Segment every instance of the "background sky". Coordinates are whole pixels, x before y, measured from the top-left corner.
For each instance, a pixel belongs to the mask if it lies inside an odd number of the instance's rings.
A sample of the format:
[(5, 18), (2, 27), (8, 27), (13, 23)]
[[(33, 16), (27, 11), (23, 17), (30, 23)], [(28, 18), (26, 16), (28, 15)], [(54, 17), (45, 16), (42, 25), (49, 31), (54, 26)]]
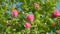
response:
[(56, 5), (56, 9), (59, 10), (60, 10), (60, 2), (57, 2)]

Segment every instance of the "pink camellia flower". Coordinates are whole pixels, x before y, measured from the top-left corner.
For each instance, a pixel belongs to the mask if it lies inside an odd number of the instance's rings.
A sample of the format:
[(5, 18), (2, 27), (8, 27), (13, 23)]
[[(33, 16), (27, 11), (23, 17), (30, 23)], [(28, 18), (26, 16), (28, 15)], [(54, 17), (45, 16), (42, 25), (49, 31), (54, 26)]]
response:
[(55, 10), (52, 12), (52, 16), (56, 17), (60, 16), (60, 11), (59, 10)]
[(30, 28), (31, 27), (30, 23), (26, 22), (24, 24), (25, 29), (26, 28)]
[(39, 8), (39, 4), (38, 3), (34, 3), (35, 8)]
[(27, 14), (26, 18), (30, 21), (33, 21), (34, 20), (34, 16), (31, 14)]
[(12, 15), (12, 16), (16, 17), (18, 15), (18, 11), (14, 9), (14, 11), (13, 9), (11, 13)]

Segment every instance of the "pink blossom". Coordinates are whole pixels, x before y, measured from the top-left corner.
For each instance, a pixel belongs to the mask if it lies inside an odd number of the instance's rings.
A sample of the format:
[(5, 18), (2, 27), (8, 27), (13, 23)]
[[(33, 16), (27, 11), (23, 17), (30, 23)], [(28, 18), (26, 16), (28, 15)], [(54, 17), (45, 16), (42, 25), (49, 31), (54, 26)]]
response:
[(26, 28), (30, 28), (31, 27), (30, 23), (26, 22), (24, 24), (25, 29)]
[(12, 16), (16, 17), (18, 15), (18, 11), (14, 9), (14, 11), (13, 9), (11, 13), (12, 15)]
[(35, 8), (39, 8), (39, 4), (38, 3), (34, 3)]
[(52, 16), (56, 17), (60, 16), (60, 11), (59, 10), (55, 10), (52, 12)]
[(33, 21), (34, 20), (34, 16), (31, 14), (27, 14), (26, 18), (30, 21)]

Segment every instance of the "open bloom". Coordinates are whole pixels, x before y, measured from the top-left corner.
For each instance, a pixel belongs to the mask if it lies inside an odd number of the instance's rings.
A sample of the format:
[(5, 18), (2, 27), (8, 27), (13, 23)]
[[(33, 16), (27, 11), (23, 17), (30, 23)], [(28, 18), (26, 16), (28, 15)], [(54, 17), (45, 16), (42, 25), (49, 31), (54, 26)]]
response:
[(38, 3), (34, 3), (35, 8), (39, 8), (39, 4)]
[(60, 16), (60, 11), (59, 10), (55, 10), (52, 12), (52, 16), (56, 17)]
[(13, 9), (11, 13), (12, 15), (12, 16), (16, 17), (18, 15), (18, 11), (14, 9), (14, 11)]
[(30, 28), (31, 27), (30, 23), (26, 22), (24, 24), (25, 29), (26, 28)]
[(27, 14), (26, 18), (30, 21), (33, 21), (34, 20), (34, 16), (31, 14)]

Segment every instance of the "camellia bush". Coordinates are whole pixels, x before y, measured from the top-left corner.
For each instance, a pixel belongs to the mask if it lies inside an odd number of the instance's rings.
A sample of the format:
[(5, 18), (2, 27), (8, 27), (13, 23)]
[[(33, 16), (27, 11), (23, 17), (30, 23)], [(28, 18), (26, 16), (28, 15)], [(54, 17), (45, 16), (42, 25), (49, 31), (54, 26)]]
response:
[(56, 7), (56, 3), (59, 2), (60, 2), (60, 0), (0, 0), (0, 34), (60, 34), (60, 10), (57, 10)]

